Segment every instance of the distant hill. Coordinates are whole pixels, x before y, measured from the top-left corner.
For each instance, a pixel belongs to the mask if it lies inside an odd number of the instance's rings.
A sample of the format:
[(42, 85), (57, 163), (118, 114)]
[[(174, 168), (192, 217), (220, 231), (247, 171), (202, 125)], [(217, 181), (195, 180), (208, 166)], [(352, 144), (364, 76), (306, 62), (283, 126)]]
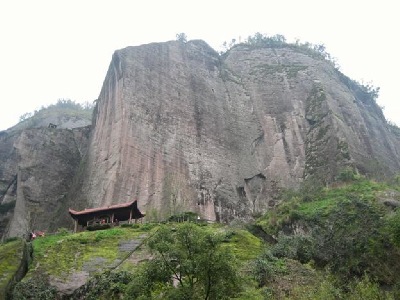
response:
[(35, 128), (48, 127), (50, 123), (55, 125), (59, 128), (66, 128), (71, 129), (80, 127), (84, 127), (91, 124), (91, 121), (94, 104), (80, 104), (68, 99), (60, 99), (57, 103), (41, 109), (32, 113), (27, 113), (21, 116), (21, 121), (14, 126), (8, 129), (9, 131), (20, 130), (30, 128)]

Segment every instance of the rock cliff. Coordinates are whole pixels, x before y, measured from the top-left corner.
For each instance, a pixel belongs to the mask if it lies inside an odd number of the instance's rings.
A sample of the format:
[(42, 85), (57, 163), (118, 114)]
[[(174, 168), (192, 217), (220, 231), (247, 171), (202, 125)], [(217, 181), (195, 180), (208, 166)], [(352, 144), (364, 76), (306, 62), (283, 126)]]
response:
[(194, 210), (207, 219), (225, 221), (235, 218), (245, 218), (265, 210), (274, 204), (281, 188), (295, 187), (307, 177), (314, 176), (326, 183), (332, 182), (343, 167), (350, 166), (365, 174), (390, 175), (400, 169), (399, 138), (392, 134), (380, 109), (366, 91), (335, 69), (330, 62), (305, 53), (293, 47), (261, 48), (239, 45), (221, 56), (204, 42), (196, 40), (185, 43), (176, 41), (125, 48), (114, 53), (94, 114), (92, 138), (89, 148), (86, 174), (83, 185), (82, 199), (90, 206), (106, 205), (137, 199), (141, 210), (146, 212), (148, 218), (162, 218), (183, 210)]
[(297, 47), (253, 47), (249, 45), (238, 45), (221, 55), (202, 41), (196, 40), (185, 43), (177, 41), (150, 44), (118, 50), (114, 54), (94, 111), (92, 126), (73, 129), (32, 128), (1, 132), (0, 137), (0, 234), (19, 235), (32, 226), (42, 230), (51, 230), (61, 226), (73, 226), (67, 215), (67, 208), (82, 209), (138, 200), (139, 207), (149, 220), (162, 219), (183, 211), (195, 211), (206, 219), (225, 222), (237, 218), (245, 219), (264, 211), (275, 205), (283, 188), (295, 188), (306, 178), (315, 178), (329, 185), (344, 168), (353, 168), (361, 173), (377, 177), (390, 176), (400, 171), (400, 138), (386, 122), (381, 110), (368, 91), (335, 69), (331, 62)]
[(2, 223), (0, 227), (0, 235), (15, 236), (25, 236), (30, 230), (52, 231), (69, 223), (65, 222), (69, 205), (67, 196), (73, 184), (74, 175), (78, 173), (82, 158), (85, 154), (88, 142), (90, 127), (83, 127), (75, 129), (60, 129), (40, 128), (28, 129), (21, 131), (4, 132), (0, 138), (0, 160), (1, 164), (0, 173), (0, 196), (1, 202), (0, 219)]

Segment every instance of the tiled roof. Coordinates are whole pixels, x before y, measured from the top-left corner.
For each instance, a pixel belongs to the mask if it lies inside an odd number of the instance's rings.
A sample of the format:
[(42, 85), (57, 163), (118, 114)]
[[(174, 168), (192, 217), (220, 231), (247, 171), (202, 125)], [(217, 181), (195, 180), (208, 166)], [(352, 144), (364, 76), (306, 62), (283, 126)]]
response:
[(76, 211), (69, 208), (69, 212), (74, 215), (81, 215), (90, 213), (103, 211), (116, 209), (121, 208), (126, 208), (132, 206), (136, 201), (136, 200), (131, 202), (118, 204), (104, 207), (96, 208), (91, 208), (85, 209), (81, 211)]

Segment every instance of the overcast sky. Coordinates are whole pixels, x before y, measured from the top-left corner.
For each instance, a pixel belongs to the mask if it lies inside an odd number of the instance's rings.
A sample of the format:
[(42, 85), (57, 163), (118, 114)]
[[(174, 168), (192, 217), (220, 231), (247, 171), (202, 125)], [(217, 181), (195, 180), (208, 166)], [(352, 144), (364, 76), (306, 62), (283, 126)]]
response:
[(400, 61), (398, 57), (400, 53), (399, 31), (400, 23), (396, 1), (388, 0), (373, 1), (343, 0), (330, 1), (294, 0), (235, 1), (207, 0), (198, 1), (158, 0), (129, 1), (117, 0), (104, 1), (78, 0), (59, 1), (55, 0), (5, 0), (0, 2), (0, 100), (0, 131), (13, 126), (23, 114), (54, 103), (61, 98), (67, 98), (79, 102), (92, 101), (98, 97), (113, 52), (118, 49), (133, 45), (174, 40), (177, 33), (184, 32), (191, 39), (202, 39), (219, 51), (223, 42), (240, 37), (244, 39), (257, 32), (270, 35), (283, 34), (290, 42), (299, 37), (301, 42), (323, 43), (331, 55), (336, 58), (343, 73), (358, 81), (369, 82), (381, 88), (378, 104), (385, 107), (384, 111), (385, 117), (400, 126), (400, 106), (398, 100)]

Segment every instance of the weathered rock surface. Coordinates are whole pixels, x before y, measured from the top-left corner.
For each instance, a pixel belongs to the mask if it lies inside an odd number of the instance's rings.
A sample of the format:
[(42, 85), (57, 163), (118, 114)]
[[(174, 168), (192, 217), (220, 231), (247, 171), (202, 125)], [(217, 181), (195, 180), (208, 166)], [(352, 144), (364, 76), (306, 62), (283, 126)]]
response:
[(198, 40), (185, 43), (174, 41), (125, 48), (114, 53), (95, 109), (91, 130), (87, 127), (70, 130), (57, 128), (17, 129), (0, 133), (0, 227), (3, 233), (6, 227), (9, 235), (19, 235), (31, 227), (42, 230), (73, 225), (67, 214), (67, 208), (81, 209), (138, 200), (139, 208), (146, 213), (146, 219), (163, 219), (172, 214), (190, 210), (209, 220), (228, 221), (234, 218), (248, 218), (275, 205), (281, 188), (296, 187), (306, 178), (315, 178), (326, 183), (331, 182), (344, 167), (351, 167), (362, 173), (377, 177), (390, 176), (400, 170), (400, 138), (386, 122), (381, 110), (366, 91), (335, 69), (331, 63), (293, 47), (271, 48), (258, 48), (242, 45), (236, 46), (221, 56), (204, 42)]
[(73, 183), (74, 177), (78, 172), (81, 161), (87, 150), (90, 127), (70, 130), (42, 128), (38, 129), (30, 129), (3, 134), (0, 138), (0, 158), (1, 162), (0, 177), (1, 186), (0, 193), (1, 206), (9, 209), (0, 212), (0, 216), (5, 226), (1, 227), (1, 236), (5, 233), (9, 236), (24, 236), (31, 230), (52, 231), (57, 229), (66, 218), (68, 209), (67, 196)]
[(368, 95), (326, 61), (314, 58), (291, 48), (252, 48), (245, 46), (235, 47), (222, 57), (201, 40), (182, 43), (174, 41), (126, 48), (114, 53), (98, 102), (94, 118), (94, 125), (82, 195), (90, 206), (106, 205), (137, 199), (141, 210), (151, 218), (162, 217), (184, 210), (198, 211), (206, 219), (226, 221), (232, 218), (244, 218), (266, 209), (275, 203), (275, 197), (280, 188), (297, 186), (305, 177), (314, 176), (329, 183), (344, 166), (353, 166), (363, 173), (387, 176), (400, 169), (399, 137), (392, 135), (380, 109)]

